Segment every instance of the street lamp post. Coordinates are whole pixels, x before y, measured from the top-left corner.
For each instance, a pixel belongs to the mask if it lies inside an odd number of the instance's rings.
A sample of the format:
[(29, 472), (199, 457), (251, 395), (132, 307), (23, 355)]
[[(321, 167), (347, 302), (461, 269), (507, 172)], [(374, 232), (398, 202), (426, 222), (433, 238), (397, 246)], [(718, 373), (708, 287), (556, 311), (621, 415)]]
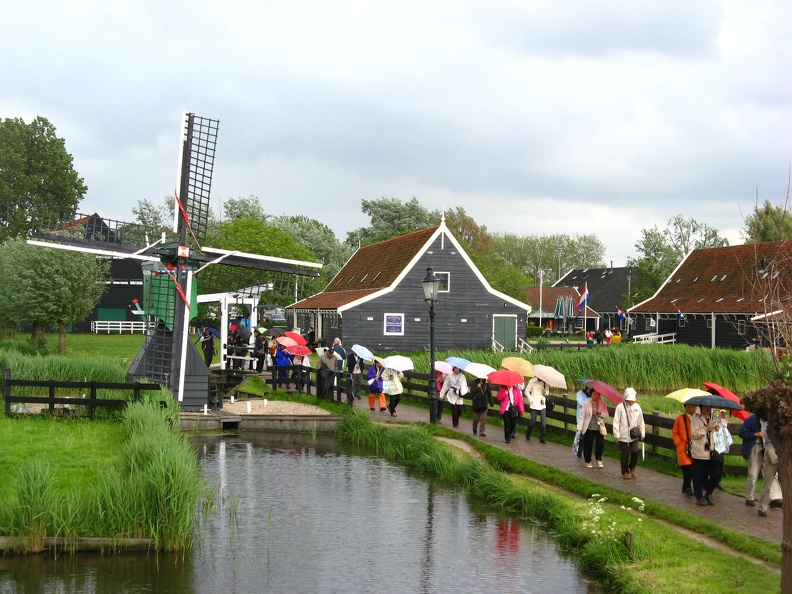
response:
[(425, 301), (429, 303), (430, 335), (430, 371), (429, 388), (430, 410), (430, 424), (437, 424), (437, 410), (438, 398), (434, 373), (435, 361), (434, 330), (434, 306), (438, 296), (440, 280), (434, 273), (432, 267), (428, 265), (426, 276), (421, 280), (425, 297)]

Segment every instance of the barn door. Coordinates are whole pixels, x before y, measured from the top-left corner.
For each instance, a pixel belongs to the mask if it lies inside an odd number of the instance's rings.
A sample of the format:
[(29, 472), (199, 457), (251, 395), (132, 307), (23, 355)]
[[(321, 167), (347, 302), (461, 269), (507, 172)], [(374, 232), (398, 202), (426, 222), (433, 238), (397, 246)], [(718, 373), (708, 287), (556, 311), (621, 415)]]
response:
[(508, 351), (512, 351), (516, 350), (517, 321), (517, 317), (513, 315), (493, 315), (493, 338)]

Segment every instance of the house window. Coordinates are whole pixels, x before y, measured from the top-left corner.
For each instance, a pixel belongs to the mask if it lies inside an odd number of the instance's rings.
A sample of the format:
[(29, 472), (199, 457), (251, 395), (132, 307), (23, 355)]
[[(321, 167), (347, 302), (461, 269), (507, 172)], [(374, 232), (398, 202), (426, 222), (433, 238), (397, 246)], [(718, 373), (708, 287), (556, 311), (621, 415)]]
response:
[(576, 318), (575, 321), (575, 329), (579, 329), (577, 330), (583, 329), (583, 320), (579, 318)]
[(685, 327), (687, 323), (687, 319), (684, 317), (682, 317), (678, 319), (678, 327)]
[(737, 325), (737, 330), (739, 335), (745, 335), (746, 331), (746, 321), (744, 320), (738, 320)]
[(649, 317), (645, 317), (645, 330), (648, 331), (654, 331), (654, 326), (653, 321), (654, 323), (654, 318)]
[(402, 313), (384, 313), (384, 335), (389, 336), (404, 336), (405, 315)]
[(450, 272), (435, 272), (435, 274), (440, 280), (439, 292), (450, 292)]

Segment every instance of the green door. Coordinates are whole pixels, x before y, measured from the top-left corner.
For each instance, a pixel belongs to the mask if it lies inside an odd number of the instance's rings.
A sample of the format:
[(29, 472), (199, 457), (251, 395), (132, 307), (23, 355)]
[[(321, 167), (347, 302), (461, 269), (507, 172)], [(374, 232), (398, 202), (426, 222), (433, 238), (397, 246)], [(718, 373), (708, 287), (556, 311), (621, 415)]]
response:
[(516, 350), (517, 317), (513, 315), (495, 315), (493, 318), (494, 325), (493, 330), (493, 338), (508, 351), (512, 351)]

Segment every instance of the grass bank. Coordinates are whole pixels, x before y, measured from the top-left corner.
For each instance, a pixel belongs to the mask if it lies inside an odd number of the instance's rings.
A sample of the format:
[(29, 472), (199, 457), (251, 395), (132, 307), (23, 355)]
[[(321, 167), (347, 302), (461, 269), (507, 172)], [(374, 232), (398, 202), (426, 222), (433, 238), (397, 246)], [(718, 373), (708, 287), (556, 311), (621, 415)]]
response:
[(28, 418), (1, 419), (3, 455), (0, 469), (4, 478), (0, 494), (0, 535), (21, 537), (25, 552), (40, 552), (44, 536), (65, 537), (150, 538), (156, 550), (177, 551), (192, 547), (197, 507), (206, 487), (194, 452), (174, 421), (175, 410), (161, 409), (156, 402), (139, 402), (126, 407), (121, 423), (72, 419)]
[[(575, 553), (581, 566), (602, 581), (607, 590), (617, 592), (673, 592), (730, 593), (747, 586), (754, 591), (779, 591), (780, 576), (755, 564), (740, 559), (685, 536), (656, 518), (713, 536), (735, 548), (774, 564), (780, 563), (780, 548), (756, 539), (733, 533), (684, 513), (659, 506), (531, 462), (474, 440), (467, 440), (483, 454), (484, 461), (457, 451), (432, 438), (434, 434), (444, 434), (459, 440), (459, 434), (430, 426), (389, 427), (373, 424), (366, 413), (347, 411), (339, 428), (339, 439), (370, 449), (390, 460), (442, 479), (506, 511), (540, 523), (548, 528), (563, 547)], [(538, 483), (535, 479), (560, 486), (563, 492)], [(627, 532), (632, 534), (630, 548)]]

